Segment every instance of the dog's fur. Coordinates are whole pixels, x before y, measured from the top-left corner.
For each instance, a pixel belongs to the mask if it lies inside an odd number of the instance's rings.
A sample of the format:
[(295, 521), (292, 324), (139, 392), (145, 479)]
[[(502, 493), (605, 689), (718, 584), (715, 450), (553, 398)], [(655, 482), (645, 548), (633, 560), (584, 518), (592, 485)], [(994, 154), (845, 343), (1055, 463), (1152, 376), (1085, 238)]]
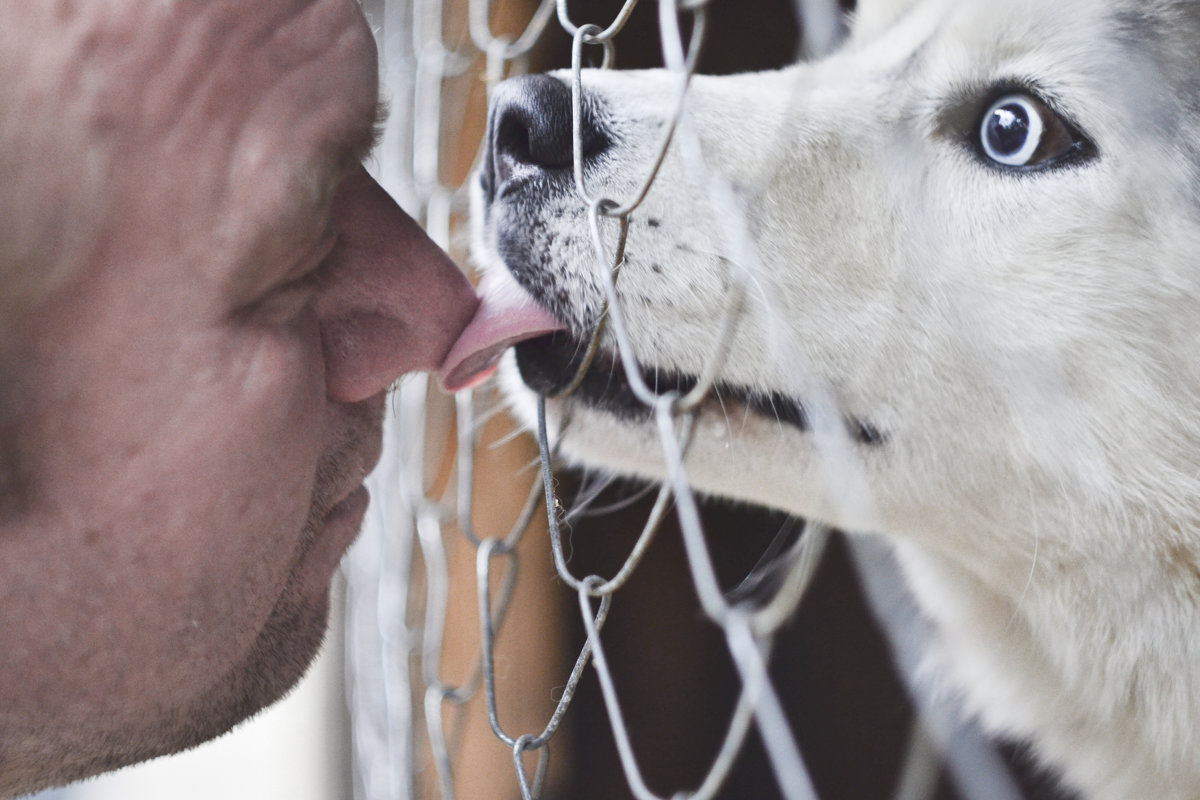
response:
[[(941, 661), (970, 708), (995, 730), (1027, 738), (1089, 798), (1200, 798), (1200, 191), (1200, 3), (1193, 0), (861, 0), (846, 44), (829, 58), (776, 72), (694, 80), (688, 109), (714, 184), (675, 148), (632, 224), (618, 287), (637, 357), (648, 379), (701, 373), (737, 275), (748, 275), (746, 306), (720, 377), (724, 400), (706, 404), (686, 466), (699, 490), (770, 505), (852, 531), (880, 531), (893, 542), (917, 599), (939, 628)], [(502, 263), (581, 338), (605, 305), (586, 215), (567, 170), (514, 182), (481, 211), (476, 252), (491, 269)], [(647, 172), (678, 84), (668, 73), (587, 72), (588, 116), (608, 142), (586, 166), (588, 191), (623, 202)], [(990, 164), (974, 145), (981, 115), (999, 87), (1022, 87), (1043, 98), (1088, 141), (1088, 152), (1038, 170), (1012, 171)], [(553, 427), (571, 410), (563, 448), (573, 459), (625, 473), (662, 478), (664, 466), (652, 423), (585, 394), (549, 404)], [(728, 180), (751, 230), (753, 253), (733, 245), (739, 223), (712, 200)], [(802, 404), (804, 425), (776, 421), (749, 397)], [(522, 408), (532, 409), (532, 395), (507, 370)]]

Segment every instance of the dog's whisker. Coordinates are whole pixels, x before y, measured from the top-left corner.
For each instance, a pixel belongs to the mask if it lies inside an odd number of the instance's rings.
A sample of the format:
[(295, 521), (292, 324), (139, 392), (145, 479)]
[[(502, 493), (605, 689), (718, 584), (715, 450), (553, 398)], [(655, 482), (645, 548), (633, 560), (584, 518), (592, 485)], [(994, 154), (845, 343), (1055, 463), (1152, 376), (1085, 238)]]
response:
[(721, 413), (725, 424), (728, 441), (732, 442), (734, 436), (728, 412), (721, 393), (719, 385), (714, 385), (713, 390), (713, 394), (721, 410)]
[(527, 432), (519, 427), (515, 426), (508, 433), (492, 442), (488, 448), (492, 450), (499, 450), (517, 440), (525, 437)]
[[(655, 484), (649, 483), (632, 495), (603, 506), (589, 507), (585, 512), (581, 512), (580, 516), (595, 517), (600, 517), (627, 509), (651, 494), (657, 491), (659, 487)], [(613, 475), (610, 480), (615, 482), (618, 476)]]

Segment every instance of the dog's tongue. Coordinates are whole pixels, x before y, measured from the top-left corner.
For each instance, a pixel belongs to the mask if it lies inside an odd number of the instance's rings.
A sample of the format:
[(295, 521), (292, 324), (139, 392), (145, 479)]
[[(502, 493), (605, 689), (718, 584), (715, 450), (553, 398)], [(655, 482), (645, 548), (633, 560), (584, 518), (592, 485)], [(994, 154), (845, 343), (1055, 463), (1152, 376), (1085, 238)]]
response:
[(522, 341), (564, 329), (564, 325), (546, 311), (515, 281), (507, 270), (494, 270), (485, 276), (480, 286), (481, 302), (473, 318), (450, 350), (439, 371), (440, 384), (449, 393), (476, 386), (493, 374), (502, 355), (509, 347)]

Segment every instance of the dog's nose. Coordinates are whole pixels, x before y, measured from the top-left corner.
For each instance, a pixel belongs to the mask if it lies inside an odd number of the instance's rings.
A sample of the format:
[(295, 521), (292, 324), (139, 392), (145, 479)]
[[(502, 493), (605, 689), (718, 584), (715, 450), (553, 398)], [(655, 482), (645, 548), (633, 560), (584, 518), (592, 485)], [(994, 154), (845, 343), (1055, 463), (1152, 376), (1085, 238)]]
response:
[[(572, 92), (567, 83), (547, 75), (534, 75), (511, 79), (499, 85), (493, 94), (489, 124), (489, 138), (482, 178), (484, 192), (489, 202), (512, 180), (556, 173), (570, 176), (574, 159), (574, 137), (572, 129)], [(608, 145), (608, 138), (598, 122), (594, 99), (584, 94), (581, 104), (580, 131), (582, 157), (586, 160), (593, 157)]]

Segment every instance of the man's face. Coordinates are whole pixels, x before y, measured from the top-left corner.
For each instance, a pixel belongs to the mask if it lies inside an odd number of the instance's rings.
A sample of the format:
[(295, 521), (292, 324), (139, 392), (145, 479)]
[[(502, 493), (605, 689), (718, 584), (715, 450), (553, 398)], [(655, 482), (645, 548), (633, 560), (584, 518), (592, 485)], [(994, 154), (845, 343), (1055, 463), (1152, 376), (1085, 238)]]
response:
[(0, 797), (184, 747), (215, 735), (279, 696), (304, 671), (324, 632), (330, 578), (359, 526), (367, 499), (361, 481), (378, 458), (383, 392), (403, 372), (435, 368), (475, 308), (474, 293), (454, 268), (368, 177), (354, 166), (372, 137), (377, 98), (374, 44), (355, 0), (111, 0), (89, 3), (6, 3), (0, 13), (0, 67), (10, 88), (0, 91), (0, 208), (0, 238), (39, 243), (22, 257), (45, 259), (46, 283), (0, 350), (0, 424), (7, 420), (21, 500), (0, 505)]

